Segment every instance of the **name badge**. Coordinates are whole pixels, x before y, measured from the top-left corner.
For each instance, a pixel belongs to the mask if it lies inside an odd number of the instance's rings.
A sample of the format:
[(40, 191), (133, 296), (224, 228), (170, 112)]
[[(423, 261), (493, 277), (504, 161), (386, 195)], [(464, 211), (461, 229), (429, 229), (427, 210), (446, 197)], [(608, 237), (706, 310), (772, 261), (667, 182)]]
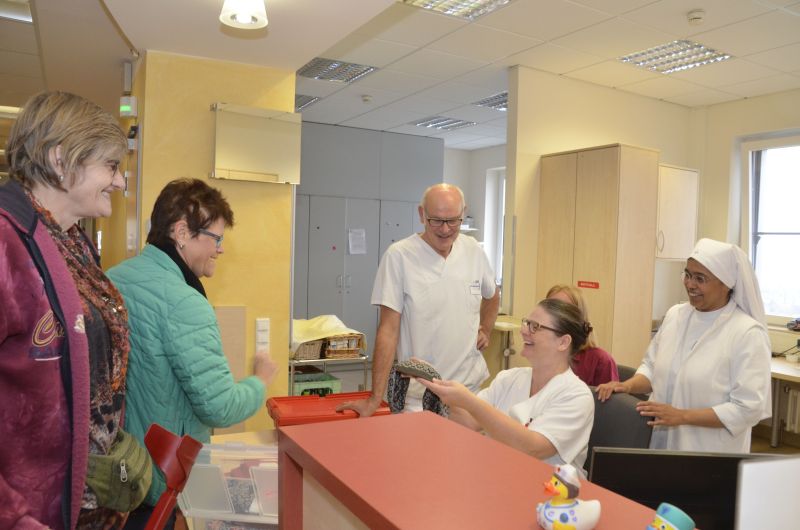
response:
[(481, 295), (481, 287), (480, 282), (476, 280), (470, 284), (470, 294), (473, 295)]

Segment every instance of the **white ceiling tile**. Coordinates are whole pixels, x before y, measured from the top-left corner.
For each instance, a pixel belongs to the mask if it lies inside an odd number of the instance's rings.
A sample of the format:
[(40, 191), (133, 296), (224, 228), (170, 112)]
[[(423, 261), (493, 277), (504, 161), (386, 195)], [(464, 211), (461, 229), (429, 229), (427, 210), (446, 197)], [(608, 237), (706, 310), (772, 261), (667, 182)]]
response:
[(435, 134), (431, 136), (435, 137), (444, 138), (446, 144), (451, 143), (456, 143), (470, 141), (480, 140), (482, 136), (469, 133), (470, 127), (465, 127), (457, 130), (447, 132), (443, 131), (439, 131)]
[(767, 66), (781, 71), (790, 72), (800, 69), (800, 42), (786, 46), (747, 56), (746, 60)]
[(372, 73), (360, 79), (352, 84), (365, 87), (368, 89), (373, 88), (384, 90), (392, 90), (413, 93), (442, 82), (442, 80), (430, 77), (404, 73), (399, 71), (388, 69), (384, 69)]
[(674, 36), (620, 18), (616, 18), (576, 32), (554, 40), (553, 43), (608, 59), (612, 59), (642, 50), (674, 40)]
[(506, 136), (506, 131), (502, 129), (496, 127), (488, 126), (484, 124), (479, 124), (470, 128), (471, 133), (493, 138), (505, 140)]
[(494, 91), (485, 87), (454, 82), (446, 82), (420, 92), (416, 95), (423, 97), (452, 101), (460, 104), (478, 101), (504, 91), (506, 89)]
[(559, 74), (601, 62), (602, 58), (560, 46), (547, 43), (509, 57), (499, 62), (509, 66), (520, 65)]
[(473, 105), (466, 105), (455, 108), (448, 111), (448, 117), (454, 118), (467, 121), (472, 121), (480, 123), (494, 120), (506, 114), (504, 111), (501, 111), (490, 108)]
[(470, 24), (434, 42), (427, 47), (430, 49), (491, 62), (534, 46), (542, 42), (541, 40), (519, 35), (505, 31), (495, 29), (477, 24)]
[(445, 138), (445, 147), (453, 149), (457, 149), (471, 151), (478, 149), (503, 145), (507, 142), (504, 140), (487, 137), (477, 140), (448, 144)]
[(736, 95), (711, 89), (705, 89), (700, 91), (688, 94), (683, 94), (665, 98), (663, 100), (690, 107), (705, 106), (740, 99), (740, 97)]
[(587, 81), (604, 86), (615, 87), (649, 79), (653, 79), (660, 75), (644, 69), (621, 63), (617, 61), (611, 60), (573, 71), (563, 75), (572, 78)]
[[(750, 0), (661, 0), (637, 9), (624, 15), (625, 19), (646, 25), (677, 36), (682, 38), (742, 21), (768, 12), (774, 8)], [(694, 26), (689, 24), (687, 17), (688, 12), (701, 7), (705, 12), (703, 24)]]
[(499, 63), (495, 63), (454, 78), (454, 81), (469, 85), (478, 86), (488, 90), (491, 93), (501, 92), (508, 89), (508, 66)]
[(479, 61), (423, 48), (416, 52), (392, 64), (391, 69), (406, 73), (431, 77), (444, 80), (449, 79), (479, 68), (485, 65), (486, 61)]
[(318, 97), (325, 97), (345, 88), (347, 85), (343, 83), (328, 81), (323, 81), (300, 76), (296, 76), (296, 93), (306, 95)]
[(494, 120), (488, 121), (480, 125), (489, 127), (493, 127), (502, 129), (503, 131), (507, 130), (507, 114), (502, 117)]
[(383, 107), (363, 114), (353, 119), (341, 122), (342, 125), (353, 127), (364, 128), (375, 130), (386, 130), (406, 124), (412, 121), (424, 118), (426, 114), (413, 113), (391, 109), (387, 107)]
[(577, 30), (608, 19), (609, 15), (587, 7), (563, 0), (549, 0), (544, 2), (540, 1), (517, 1), (480, 19), (481, 25), (512, 32), (542, 40), (548, 40)]
[(426, 116), (437, 115), (443, 114), (452, 109), (461, 106), (456, 102), (433, 98), (426, 96), (422, 96), (417, 94), (394, 102), (386, 106), (386, 108), (422, 114)]
[(747, 97), (751, 97), (800, 88), (800, 77), (788, 74), (778, 74), (778, 75), (737, 84), (721, 87), (724, 91)]
[(0, 50), (0, 72), (7, 74), (11, 74), (28, 77), (41, 78), (42, 74), (40, 65), (39, 56), (30, 54), (3, 50)]
[(741, 59), (734, 59), (698, 67), (689, 70), (677, 72), (669, 75), (675, 78), (681, 79), (707, 87), (716, 88), (724, 86), (753, 80), (774, 75), (779, 72)]
[(0, 49), (10, 51), (35, 55), (39, 53), (34, 26), (23, 22), (5, 19), (0, 19)]
[(467, 21), (406, 5), (397, 2), (355, 31), (371, 38), (376, 38), (417, 46), (424, 46), (466, 25)]
[(303, 111), (303, 118), (308, 121), (317, 121), (325, 123), (338, 123), (355, 118), (402, 97), (402, 93), (373, 89), (368, 92), (371, 97), (369, 102), (364, 102), (362, 96), (365, 92), (359, 88), (351, 85), (342, 90), (315, 103)]
[(321, 54), (321, 57), (381, 68), (417, 50), (415, 46), (377, 39), (370, 39), (365, 36), (357, 34), (351, 34)]
[(628, 12), (645, 5), (653, 2), (653, 0), (573, 0), (575, 3), (590, 7), (608, 13), (618, 15)]
[(623, 90), (654, 98), (659, 99), (695, 92), (703, 89), (704, 87), (665, 75), (659, 75), (658, 77), (635, 83), (625, 85), (618, 87)]
[(774, 11), (738, 23), (695, 35), (694, 39), (706, 45), (736, 56), (744, 56), (795, 43), (800, 42), (800, 16), (796, 16), (783, 11)]

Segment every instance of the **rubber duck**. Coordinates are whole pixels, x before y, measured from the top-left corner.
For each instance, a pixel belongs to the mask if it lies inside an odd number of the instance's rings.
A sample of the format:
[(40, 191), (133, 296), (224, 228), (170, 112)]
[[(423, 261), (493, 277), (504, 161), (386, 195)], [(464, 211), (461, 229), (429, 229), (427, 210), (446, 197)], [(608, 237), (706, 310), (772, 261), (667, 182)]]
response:
[(661, 503), (658, 508), (653, 522), (645, 530), (692, 530), (696, 527), (693, 519), (680, 509), (668, 503)]
[(595, 527), (599, 519), (601, 510), (600, 502), (596, 500), (584, 501), (577, 498), (580, 487), (579, 475), (574, 466), (567, 464), (554, 467), (555, 471), (550, 481), (543, 484), (546, 491), (554, 496), (546, 502), (537, 504), (537, 521), (544, 530), (589, 530)]

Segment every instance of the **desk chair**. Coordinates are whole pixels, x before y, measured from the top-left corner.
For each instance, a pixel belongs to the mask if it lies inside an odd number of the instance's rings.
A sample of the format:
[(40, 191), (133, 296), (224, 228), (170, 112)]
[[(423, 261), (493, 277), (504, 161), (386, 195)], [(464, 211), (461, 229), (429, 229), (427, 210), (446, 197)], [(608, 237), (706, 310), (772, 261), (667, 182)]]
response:
[(618, 364), (617, 367), (619, 382), (623, 382), (631, 378), (636, 372), (636, 368)]
[(602, 402), (595, 398), (595, 412), (593, 425), (588, 445), (587, 462), (583, 465), (588, 472), (594, 447), (607, 447), (638, 448), (645, 449), (649, 447), (652, 429), (647, 423), (651, 418), (641, 416), (636, 409), (636, 404), (646, 398), (641, 396), (622, 393), (614, 393), (607, 401)]
[(178, 495), (184, 488), (197, 456), (203, 444), (187, 435), (180, 437), (156, 424), (152, 424), (146, 433), (144, 441), (154, 463), (164, 474), (166, 482), (166, 489), (160, 497), (144, 530), (161, 530), (166, 523), (176, 503)]

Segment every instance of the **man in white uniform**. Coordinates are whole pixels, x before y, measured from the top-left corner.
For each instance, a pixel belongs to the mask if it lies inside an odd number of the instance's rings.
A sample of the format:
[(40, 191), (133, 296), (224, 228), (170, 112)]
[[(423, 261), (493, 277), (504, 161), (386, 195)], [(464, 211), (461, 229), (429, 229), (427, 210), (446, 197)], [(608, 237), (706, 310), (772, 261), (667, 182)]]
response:
[[(380, 306), (380, 319), (373, 356), (372, 395), (369, 399), (346, 403), (342, 408), (355, 410), (362, 416), (369, 416), (377, 409), (384, 395), (391, 367), (395, 357), (399, 362), (414, 357), (430, 363), (445, 379), (459, 381), (475, 392), (490, 374), (481, 352), (488, 344), (499, 306), (499, 293), (486, 255), (473, 238), (458, 234), (465, 210), (463, 193), (458, 187), (447, 184), (438, 184), (426, 189), (418, 210), (425, 231), (397, 242), (389, 247), (382, 258), (375, 280), (371, 303)], [(424, 388), (413, 379), (406, 398), (405, 411), (421, 410), (421, 399)]]

